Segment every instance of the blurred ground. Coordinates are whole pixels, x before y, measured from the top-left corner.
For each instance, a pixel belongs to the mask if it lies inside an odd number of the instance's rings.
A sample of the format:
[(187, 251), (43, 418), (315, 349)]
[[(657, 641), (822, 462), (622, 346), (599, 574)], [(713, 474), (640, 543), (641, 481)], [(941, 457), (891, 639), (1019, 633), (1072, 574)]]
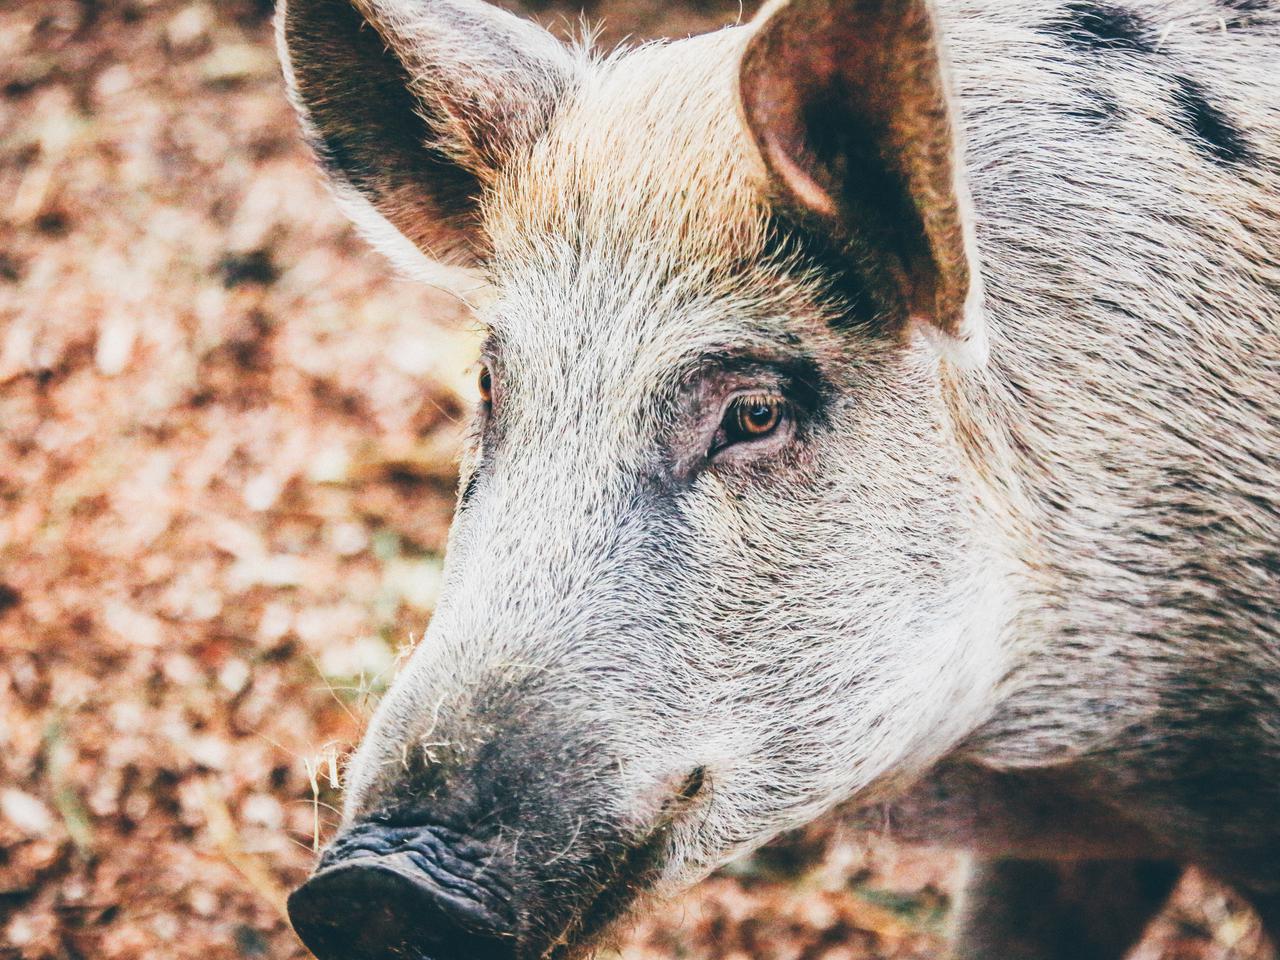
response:
[[(281, 916), (283, 893), (304, 876), (332, 818), (341, 757), (358, 739), (369, 705), (431, 613), (455, 484), (453, 457), (473, 375), (473, 336), (461, 306), (447, 295), (397, 282), (341, 220), (303, 154), (279, 85), (266, 0), (63, 2), (0, 2), (0, 958), (219, 958), (305, 956)], [(827, 828), (753, 857), (636, 928), (620, 953), (628, 960), (689, 957), (830, 960), (936, 956), (956, 862), (946, 855), (906, 851)], [(1193, 876), (1143, 952), (1144, 959), (1251, 957), (1258, 937), (1251, 916), (1219, 889)], [(675, 8), (656, 0), (616, 0), (589, 8), (609, 37), (697, 31), (736, 19), (737, 4), (713, 2)], [(552, 25), (576, 22), (576, 8), (538, 4), (532, 11)]]

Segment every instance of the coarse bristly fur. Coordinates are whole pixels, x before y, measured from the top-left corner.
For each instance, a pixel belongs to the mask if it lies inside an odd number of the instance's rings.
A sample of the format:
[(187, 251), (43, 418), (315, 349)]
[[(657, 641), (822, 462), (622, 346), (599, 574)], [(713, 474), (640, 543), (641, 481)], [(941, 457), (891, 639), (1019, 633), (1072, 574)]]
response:
[[(308, 134), (354, 219), (404, 264), (447, 255), (483, 272), (492, 293), (482, 312), (493, 400), (477, 416), (448, 554), (447, 587), (425, 638), (383, 703), (351, 770), (346, 828), (391, 821), (482, 843), (513, 912), (503, 927), (519, 959), (588, 948), (639, 894), (671, 891), (777, 834), (838, 808), (909, 838), (970, 846), (976, 859), (954, 949), (969, 960), (1115, 960), (1139, 935), (1187, 863), (1231, 882), (1280, 930), (1280, 52), (1280, 6), (1254, 0), (1101, 3), (1041, 0), (802, 0), (773, 4), (750, 25), (597, 57), (474, 0), (290, 0), (279, 16), (285, 72)], [(791, 417), (779, 436), (721, 449), (712, 440), (735, 396), (783, 396)]]

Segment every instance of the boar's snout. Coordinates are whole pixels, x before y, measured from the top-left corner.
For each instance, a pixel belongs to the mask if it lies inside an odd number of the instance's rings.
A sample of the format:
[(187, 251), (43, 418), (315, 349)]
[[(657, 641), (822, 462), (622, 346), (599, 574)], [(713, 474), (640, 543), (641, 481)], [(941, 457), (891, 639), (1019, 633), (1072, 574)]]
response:
[[(655, 878), (671, 827), (685, 816), (703, 789), (706, 772), (700, 767), (689, 773), (661, 778), (630, 798), (636, 812), (630, 819), (607, 813), (608, 805), (598, 797), (583, 805), (585, 789), (567, 790), (556, 777), (555, 803), (528, 791), (503, 803), (485, 804), (488, 814), (440, 822), (462, 806), (437, 794), (430, 823), (421, 804), (392, 813), (386, 808), (361, 816), (333, 840), (311, 877), (289, 896), (288, 913), (296, 933), (320, 960), (383, 960), (399, 956), (419, 960), (525, 960), (543, 956), (570, 937), (580, 942), (599, 935), (628, 910), (635, 897)], [(512, 779), (512, 768), (491, 772)], [(499, 812), (511, 820), (504, 827)]]
[(514, 960), (518, 948), (510, 907), (510, 893), (498, 876), (485, 870), (490, 853), (479, 844), (438, 828), (390, 826), (365, 822), (339, 837), (326, 853), (314, 874), (288, 898), (289, 917), (300, 938), (320, 960), (373, 960), (388, 957), (414, 957), (427, 960)]

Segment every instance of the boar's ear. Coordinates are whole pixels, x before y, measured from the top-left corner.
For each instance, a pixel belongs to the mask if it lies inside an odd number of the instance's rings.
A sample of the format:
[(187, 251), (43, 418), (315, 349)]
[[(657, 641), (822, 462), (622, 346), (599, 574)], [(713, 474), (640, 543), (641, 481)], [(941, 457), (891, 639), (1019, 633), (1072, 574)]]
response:
[(287, 84), (307, 137), (350, 215), (380, 247), (407, 266), (419, 265), (421, 252), (438, 261), (471, 264), (484, 255), (485, 243), (478, 226), (478, 197), (512, 155), (535, 139), (574, 80), (575, 61), (566, 48), (538, 26), (476, 0), (281, 0), (277, 16), (278, 43)]
[(952, 359), (973, 366), (986, 357), (986, 333), (981, 312), (982, 292), (967, 191), (936, 23), (928, 0), (793, 0), (763, 10), (740, 65), (739, 90), (745, 119), (783, 203), (818, 221), (861, 252), (885, 287), (888, 306), (927, 332)]

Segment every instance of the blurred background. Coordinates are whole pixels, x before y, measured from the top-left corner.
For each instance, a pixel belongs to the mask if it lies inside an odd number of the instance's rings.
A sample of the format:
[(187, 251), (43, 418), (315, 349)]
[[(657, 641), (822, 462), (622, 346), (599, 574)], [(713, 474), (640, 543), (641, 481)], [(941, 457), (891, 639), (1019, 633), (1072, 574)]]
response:
[[(456, 484), (455, 456), (475, 374), (476, 333), (462, 305), (446, 293), (402, 283), (359, 241), (331, 202), (301, 145), (282, 89), (272, 41), (270, 0), (0, 0), (0, 958), (304, 958), (282, 912), (285, 892), (303, 878), (335, 820), (343, 762), (397, 664), (430, 619)], [(656, 918), (638, 922), (616, 951), (625, 959), (840, 960), (937, 957), (958, 861), (952, 854), (904, 849), (827, 824), (782, 841), (715, 877)], [(1259, 944), (1253, 918), (1223, 890), (1192, 874), (1140, 952), (1143, 958), (1252, 958)], [(585, 8), (605, 42), (711, 30), (751, 13), (726, 0), (603, 0)], [(559, 32), (578, 30), (579, 4), (535, 2), (522, 9)]]

